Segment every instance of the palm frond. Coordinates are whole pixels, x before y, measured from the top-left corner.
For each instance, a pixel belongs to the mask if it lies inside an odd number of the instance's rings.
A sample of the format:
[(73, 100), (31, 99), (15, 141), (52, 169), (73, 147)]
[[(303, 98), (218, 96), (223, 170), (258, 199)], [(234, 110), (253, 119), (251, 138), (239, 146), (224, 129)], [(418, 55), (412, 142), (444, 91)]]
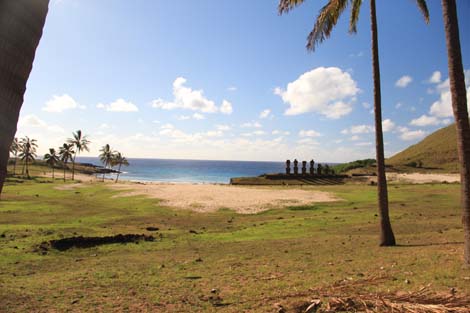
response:
[(423, 15), (426, 23), (429, 24), (430, 19), (429, 14), (428, 8), (427, 5), (426, 0), (416, 0), (417, 4), (419, 9)]
[(303, 0), (280, 0), (278, 7), (278, 13), (281, 15), (288, 12), (297, 6), (303, 3), (305, 1)]
[(349, 32), (352, 33), (356, 33), (357, 31), (357, 24), (359, 17), (362, 0), (351, 0), (352, 2), (351, 13), (349, 27)]
[(337, 23), (342, 13), (347, 6), (349, 0), (330, 0), (320, 11), (313, 29), (309, 35), (307, 39), (307, 49), (314, 51), (317, 44), (322, 43), (325, 39), (329, 38), (334, 27)]

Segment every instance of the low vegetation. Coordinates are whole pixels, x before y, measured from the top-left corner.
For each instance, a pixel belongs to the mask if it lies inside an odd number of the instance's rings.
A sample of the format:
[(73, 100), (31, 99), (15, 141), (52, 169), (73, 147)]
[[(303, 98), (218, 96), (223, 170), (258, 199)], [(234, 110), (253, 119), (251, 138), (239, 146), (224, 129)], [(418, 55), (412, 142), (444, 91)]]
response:
[[(165, 207), (159, 200), (138, 196), (114, 197), (118, 192), (101, 183), (75, 185), (34, 175), (31, 180), (9, 178), (0, 208), (0, 304), (4, 312), (57, 310), (106, 311), (154, 311), (159, 312), (190, 311), (259, 312), (275, 311), (280, 306), (290, 310), (313, 299), (322, 299), (322, 289), (331, 286), (347, 286), (357, 294), (362, 292), (375, 294), (416, 291), (425, 285), (430, 291), (462, 296), (470, 294), (470, 274), (461, 267), (463, 245), (457, 184), (397, 185), (390, 186), (390, 209), (398, 243), (398, 247), (380, 248), (377, 244), (376, 190), (374, 186), (358, 185), (319, 186), (314, 189), (332, 192), (345, 201), (280, 208), (250, 215), (240, 215), (225, 207), (214, 213), (199, 213)], [(41, 243), (68, 238), (114, 238), (118, 235), (141, 234), (154, 237), (153, 241), (142, 241), (71, 248), (64, 250), (41, 248)], [(291, 188), (284, 185), (270, 188)]]
[(393, 156), (387, 160), (387, 164), (395, 167), (404, 169), (406, 167), (410, 169), (416, 169), (420, 171), (433, 171), (458, 172), (459, 168), (459, 161), (457, 149), (457, 142), (455, 124), (452, 124), (433, 133), (418, 143)]

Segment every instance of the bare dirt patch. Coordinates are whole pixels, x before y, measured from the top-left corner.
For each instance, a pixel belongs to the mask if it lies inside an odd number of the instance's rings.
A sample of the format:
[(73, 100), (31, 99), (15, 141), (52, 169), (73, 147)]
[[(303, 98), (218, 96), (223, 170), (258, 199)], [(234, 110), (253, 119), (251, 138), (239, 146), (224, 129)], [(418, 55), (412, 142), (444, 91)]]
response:
[(321, 191), (300, 189), (287, 189), (265, 188), (243, 187), (227, 185), (203, 184), (150, 184), (120, 184), (112, 185), (112, 187), (124, 191), (117, 196), (122, 196), (145, 195), (154, 198), (161, 199), (166, 205), (201, 212), (207, 212), (216, 211), (222, 208), (227, 208), (232, 209), (239, 213), (243, 213), (247, 214), (254, 213), (277, 207), (282, 207), (294, 205), (304, 205), (322, 202), (329, 202), (342, 200), (330, 193)]
[(408, 173), (410, 174), (402, 173), (399, 174), (395, 173), (388, 173), (386, 178), (390, 181), (395, 181), (400, 182), (420, 184), (425, 183), (443, 183), (441, 182), (453, 183), (460, 182), (460, 174), (438, 174), (416, 173)]

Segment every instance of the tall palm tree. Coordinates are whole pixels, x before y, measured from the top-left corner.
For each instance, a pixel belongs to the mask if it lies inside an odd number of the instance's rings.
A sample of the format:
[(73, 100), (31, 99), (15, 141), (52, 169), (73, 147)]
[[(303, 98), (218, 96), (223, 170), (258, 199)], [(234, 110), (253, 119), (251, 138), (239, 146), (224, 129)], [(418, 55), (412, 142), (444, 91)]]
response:
[(82, 150), (89, 151), (89, 147), (87, 146), (91, 143), (90, 142), (87, 138), (87, 136), (82, 135), (82, 131), (81, 130), (77, 130), (77, 132), (73, 133), (73, 138), (67, 139), (68, 143), (73, 144), (75, 147), (75, 152), (73, 156), (72, 163), (72, 180), (74, 180), (75, 159), (76, 159), (77, 154), (79, 154)]
[(470, 268), (470, 125), (467, 104), (467, 94), (465, 83), (465, 78), (463, 69), (461, 51), (456, 3), (456, 0), (442, 0), (443, 16), (448, 57), (448, 66), (453, 112), (456, 124), (459, 157), (460, 163), (461, 190), (462, 221), (464, 228), (464, 264)]
[(112, 166), (118, 166), (118, 171), (117, 176), (115, 182), (116, 184), (118, 181), (118, 179), (121, 172), (121, 167), (122, 165), (127, 166), (129, 166), (129, 162), (128, 161), (121, 153), (122, 152), (116, 152), (112, 161)]
[[(106, 169), (112, 164), (114, 157), (115, 153), (111, 148), (109, 144), (107, 144), (101, 148), (100, 151), (101, 152), (99, 156), (100, 158)], [(103, 171), (103, 183), (105, 177), (106, 171)]]
[(64, 176), (64, 183), (66, 180), (66, 173), (67, 165), (68, 161), (72, 160), (73, 156), (75, 152), (73, 149), (73, 145), (71, 144), (64, 143), (59, 149), (60, 160), (61, 160), (63, 164)]
[(36, 153), (37, 145), (37, 141), (26, 136), (26, 137), (21, 139), (20, 143), (21, 149), (19, 156), (24, 163), (24, 166), (26, 174), (28, 179), (30, 178), (29, 169), (29, 163), (34, 161), (37, 156)]
[[(374, 87), (374, 101), (375, 123), (376, 145), (378, 200), (381, 233), (380, 238), (380, 246), (394, 246), (396, 243), (392, 229), (389, 216), (388, 197), (387, 184), (385, 172), (384, 149), (382, 123), (380, 72), (379, 60), (377, 24), (375, 0), (370, 0), (371, 39), (372, 64)], [(341, 15), (348, 5), (351, 4), (351, 11), (349, 29), (349, 33), (356, 33), (359, 16), (362, 0), (329, 0), (326, 5), (322, 7), (312, 30), (308, 36), (307, 41), (307, 49), (314, 51), (317, 45), (329, 38)], [(303, 3), (306, 0), (280, 0), (278, 8), (280, 14), (286, 13), (295, 7)], [(419, 8), (423, 14), (426, 22), (429, 22), (429, 14), (425, 0), (416, 0)]]
[(1, 193), (5, 179), (10, 147), (17, 129), (17, 124), (20, 110), (23, 103), (23, 99), (26, 88), (26, 84), (31, 71), (36, 49), (40, 40), (48, 9), (49, 0), (0, 0), (0, 120), (0, 195)]
[(48, 165), (52, 168), (52, 178), (55, 179), (54, 170), (55, 166), (60, 162), (59, 156), (56, 152), (54, 148), (50, 148), (49, 151), (49, 153), (45, 154), (44, 159)]
[(14, 164), (13, 175), (17, 174), (16, 173), (16, 168), (18, 152), (19, 152), (20, 148), (19, 142), (17, 137), (15, 137), (12, 142), (9, 151), (13, 154), (14, 158)]

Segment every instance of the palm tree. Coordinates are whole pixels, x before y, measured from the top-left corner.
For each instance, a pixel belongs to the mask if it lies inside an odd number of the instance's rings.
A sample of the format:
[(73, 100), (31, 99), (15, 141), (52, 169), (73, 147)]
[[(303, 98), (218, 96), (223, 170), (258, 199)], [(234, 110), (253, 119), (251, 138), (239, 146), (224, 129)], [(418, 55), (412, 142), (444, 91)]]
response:
[(12, 142), (9, 151), (13, 154), (14, 158), (14, 164), (13, 175), (17, 174), (16, 173), (17, 156), (20, 149), (20, 147), (19, 142), (17, 137), (15, 137)]
[[(26, 136), (26, 137), (21, 139), (20, 143), (21, 149), (19, 156), (24, 163), (24, 167), (28, 179), (30, 178), (29, 169), (29, 162), (33, 162), (37, 156), (36, 153), (37, 145), (37, 141)], [(23, 173), (24, 175), (24, 170)]]
[(72, 160), (73, 156), (75, 152), (73, 149), (73, 145), (71, 144), (64, 143), (62, 147), (59, 148), (59, 150), (60, 160), (61, 160), (63, 164), (64, 174), (64, 183), (66, 180), (66, 173), (67, 165), (68, 161)]
[(60, 162), (59, 156), (56, 152), (54, 148), (50, 148), (49, 151), (49, 153), (45, 154), (44, 159), (48, 165), (52, 168), (52, 176), (53, 180), (55, 178), (54, 173), (54, 169), (56, 165)]
[(26, 84), (31, 71), (36, 49), (42, 35), (42, 31), (47, 13), (49, 0), (0, 0), (0, 66), (1, 70), (0, 79), (0, 195), (2, 191), (5, 179), (10, 147), (17, 129), (18, 116), (22, 105), (26, 88)]
[(75, 161), (77, 154), (84, 150), (89, 151), (89, 147), (87, 146), (91, 143), (90, 142), (87, 138), (87, 136), (83, 136), (81, 130), (77, 130), (77, 132), (73, 134), (73, 138), (71, 138), (67, 140), (70, 144), (74, 145), (76, 149), (72, 160), (72, 180), (74, 180), (74, 175)]
[(121, 172), (121, 167), (122, 165), (127, 166), (129, 166), (129, 162), (128, 161), (120, 152), (116, 152), (112, 161), (112, 166), (118, 166), (118, 171), (117, 176), (115, 182), (116, 184), (118, 181), (118, 179)]
[[(375, 123), (377, 171), (378, 201), (379, 209), (381, 234), (380, 239), (380, 246), (393, 246), (396, 244), (389, 217), (388, 197), (387, 184), (385, 172), (384, 151), (382, 124), (381, 101), (380, 70), (379, 61), (377, 24), (375, 0), (370, 0), (371, 33), (372, 37), (371, 47), (372, 53), (372, 63), (374, 87), (374, 101)], [(349, 33), (356, 33), (359, 16), (362, 0), (329, 0), (326, 5), (322, 7), (312, 30), (308, 36), (307, 41), (307, 50), (314, 51), (317, 45), (329, 38), (334, 27), (337, 23), (340, 16), (349, 4), (351, 5), (351, 11), (349, 29)], [(286, 13), (295, 7), (304, 2), (304, 0), (280, 0), (278, 8), (280, 14)], [(425, 0), (416, 0), (419, 8), (423, 14), (426, 22), (429, 22), (429, 14)]]
[(463, 70), (457, 13), (456, 0), (442, 0), (443, 16), (448, 57), (448, 66), (453, 112), (456, 125), (460, 165), (461, 187), (462, 222), (464, 227), (464, 262), (465, 266), (470, 267), (470, 125), (467, 104), (467, 100), (464, 71)]
[[(113, 162), (115, 153), (111, 148), (109, 144), (107, 144), (100, 149), (101, 154), (99, 155), (100, 159), (105, 166), (105, 169), (107, 169), (112, 163)], [(103, 171), (103, 183), (105, 177), (106, 171)]]

